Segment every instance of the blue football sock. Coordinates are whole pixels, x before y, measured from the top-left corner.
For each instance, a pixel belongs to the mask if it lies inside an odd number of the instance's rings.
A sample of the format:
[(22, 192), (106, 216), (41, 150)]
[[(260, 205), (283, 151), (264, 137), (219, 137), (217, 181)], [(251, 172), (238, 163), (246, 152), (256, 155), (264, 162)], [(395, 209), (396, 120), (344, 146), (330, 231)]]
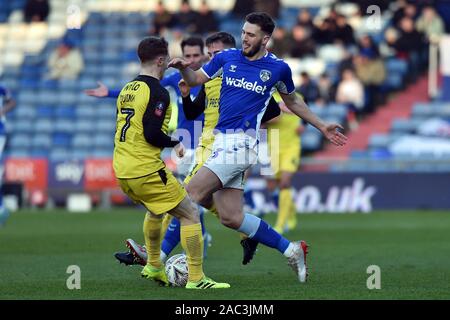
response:
[(245, 234), (250, 238), (259, 242), (271, 248), (275, 248), (282, 253), (284, 253), (291, 242), (278, 233), (268, 224), (263, 220), (251, 214), (245, 213), (243, 221), (241, 225), (237, 231), (241, 232)]
[(173, 218), (169, 226), (168, 227), (161, 245), (161, 250), (168, 256), (169, 256), (173, 249), (179, 244), (180, 240), (180, 223), (178, 219), (174, 218)]

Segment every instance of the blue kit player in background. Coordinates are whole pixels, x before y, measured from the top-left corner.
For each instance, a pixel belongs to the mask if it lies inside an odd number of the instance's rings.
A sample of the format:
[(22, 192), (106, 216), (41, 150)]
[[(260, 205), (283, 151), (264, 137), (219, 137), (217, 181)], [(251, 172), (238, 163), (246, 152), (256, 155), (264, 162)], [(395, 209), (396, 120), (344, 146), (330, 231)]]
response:
[[(16, 102), (12, 97), (10, 91), (0, 85), (0, 186), (4, 185), (3, 184), (4, 162), (3, 153), (6, 143), (6, 130), (5, 126), (6, 122), (6, 114), (10, 111), (16, 106)], [(0, 227), (4, 225), (9, 215), (8, 211), (5, 207), (3, 201), (3, 197), (1, 189), (0, 192)]]
[[(182, 78), (180, 72), (174, 72), (164, 77), (159, 83), (164, 87), (168, 87), (175, 91), (177, 97), (178, 115), (176, 132), (172, 134), (177, 140), (182, 141), (186, 149), (185, 155), (177, 166), (178, 177), (182, 180), (189, 174), (195, 162), (194, 155), (202, 130), (204, 115), (203, 113), (193, 120), (188, 120), (183, 110), (182, 96), (178, 84)], [(202, 38), (194, 36), (184, 39), (181, 43), (181, 47), (183, 58), (191, 63), (193, 69), (198, 70), (207, 59), (207, 57), (204, 53), (204, 42)], [(162, 250), (161, 254), (162, 260), (166, 259), (168, 254), (173, 250), (173, 244), (177, 243), (180, 225), (178, 220), (168, 215), (163, 224), (163, 230), (167, 230), (162, 245)], [(101, 98), (105, 97), (116, 98), (119, 96), (120, 90), (108, 88), (99, 81), (99, 87), (84, 91), (88, 95)], [(207, 248), (211, 245), (212, 237), (205, 229), (204, 220), (204, 209), (199, 207), (203, 234), (205, 240), (204, 247), (204, 256), (206, 257)], [(127, 248), (137, 253), (141, 249), (131, 238), (126, 241)], [(198, 86), (190, 88), (191, 99), (194, 100), (202, 86)], [(131, 259), (132, 255), (126, 255)]]
[(219, 105), (219, 119), (215, 129), (216, 133), (211, 155), (203, 166), (192, 178), (186, 189), (191, 199), (204, 207), (217, 212), (223, 225), (245, 234), (250, 238), (267, 246), (276, 249), (286, 257), (289, 265), (293, 268), (300, 282), (306, 282), (308, 273), (306, 263), (307, 245), (305, 241), (291, 242), (277, 232), (267, 223), (254, 215), (243, 212), (242, 204), (244, 181), (244, 172), (256, 162), (258, 154), (258, 132), (263, 114), (273, 93), (277, 90), (288, 108), (296, 115), (315, 126), (329, 141), (338, 146), (345, 145), (347, 139), (338, 129), (344, 130), (339, 124), (325, 122), (312, 113), (303, 100), (296, 95), (290, 67), (283, 60), (268, 52), (266, 47), (275, 27), (273, 19), (267, 13), (252, 13), (246, 16), (241, 35), (242, 50), (229, 49), (217, 54), (211, 61), (196, 72), (189, 67), (190, 63), (180, 58), (173, 59), (168, 65), (179, 69), (188, 86), (196, 86), (222, 75), (222, 81)]

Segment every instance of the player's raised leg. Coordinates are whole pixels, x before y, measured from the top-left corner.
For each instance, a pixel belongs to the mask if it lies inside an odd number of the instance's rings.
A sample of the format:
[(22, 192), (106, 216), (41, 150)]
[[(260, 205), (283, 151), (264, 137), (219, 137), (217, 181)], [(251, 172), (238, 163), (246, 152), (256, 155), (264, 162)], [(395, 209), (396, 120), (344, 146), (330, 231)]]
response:
[(243, 213), (241, 204), (242, 202), (243, 190), (227, 188), (217, 191), (214, 195), (214, 199), (222, 224), (245, 234), (250, 238), (265, 245), (276, 249), (288, 259), (288, 264), (293, 268), (297, 275), (300, 282), (306, 282), (307, 278), (307, 266), (306, 261), (307, 249), (307, 245), (305, 241), (291, 242), (274, 230), (269, 224), (257, 217), (251, 214)]

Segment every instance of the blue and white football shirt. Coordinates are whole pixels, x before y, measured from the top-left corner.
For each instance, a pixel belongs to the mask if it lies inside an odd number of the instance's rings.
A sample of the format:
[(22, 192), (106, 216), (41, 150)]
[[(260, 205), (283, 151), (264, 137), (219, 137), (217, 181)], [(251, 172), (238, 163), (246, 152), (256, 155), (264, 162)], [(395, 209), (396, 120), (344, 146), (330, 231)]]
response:
[(277, 58), (274, 54), (268, 53), (263, 57), (254, 61), (250, 61), (243, 55), (242, 50), (234, 49), (227, 49), (216, 55), (210, 62), (203, 66), (201, 70), (211, 79), (221, 75), (223, 76), (219, 106), (219, 118), (216, 129), (224, 133), (231, 130), (241, 130), (246, 131), (251, 130), (258, 131), (260, 126), (261, 120), (271, 96), (275, 90), (288, 95), (296, 90), (292, 78), (292, 73), (290, 67), (281, 59)]
[[(0, 87), (0, 110), (3, 110), (4, 104), (12, 98), (10, 91), (5, 88), (1, 86)], [(4, 124), (6, 120), (4, 113), (0, 118), (0, 135), (4, 135), (6, 134), (5, 129), (5, 124)]]

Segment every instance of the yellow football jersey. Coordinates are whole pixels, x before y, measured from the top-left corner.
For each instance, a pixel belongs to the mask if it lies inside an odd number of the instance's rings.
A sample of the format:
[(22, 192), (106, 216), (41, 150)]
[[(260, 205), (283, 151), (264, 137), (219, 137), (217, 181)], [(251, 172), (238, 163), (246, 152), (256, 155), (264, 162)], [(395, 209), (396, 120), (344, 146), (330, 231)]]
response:
[(219, 107), (220, 93), (222, 81), (222, 77), (218, 77), (214, 79), (205, 83), (205, 92), (207, 103), (204, 112), (204, 124), (201, 137), (200, 136), (199, 145), (204, 147), (210, 149), (214, 141), (214, 130), (219, 118)]
[[(297, 115), (288, 113), (282, 112), (276, 122), (268, 124), (269, 134), (269, 143), (272, 143), (270, 139), (271, 135), (270, 130), (276, 129), (279, 133), (279, 142), (280, 154), (283, 154), (283, 152), (290, 151), (295, 152), (300, 149), (300, 137), (297, 133), (297, 129), (300, 123), (300, 119)], [(273, 96), (277, 102), (281, 101), (281, 97), (279, 95), (277, 91)]]
[(117, 178), (135, 178), (145, 176), (157, 171), (165, 167), (164, 162), (160, 159), (161, 148), (155, 146), (151, 144), (146, 140), (144, 132), (144, 123), (151, 121), (152, 124), (156, 123), (160, 127), (161, 131), (167, 134), (171, 113), (170, 97), (168, 91), (160, 85), (159, 80), (153, 77), (141, 75), (124, 86), (117, 100), (117, 116), (113, 162), (113, 167)]

